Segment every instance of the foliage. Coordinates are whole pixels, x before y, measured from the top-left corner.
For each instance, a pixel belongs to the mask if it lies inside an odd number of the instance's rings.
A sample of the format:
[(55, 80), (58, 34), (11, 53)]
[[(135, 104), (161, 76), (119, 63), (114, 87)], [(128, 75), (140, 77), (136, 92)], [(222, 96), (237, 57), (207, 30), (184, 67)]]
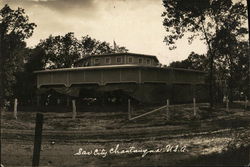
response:
[[(40, 54), (41, 57), (35, 60), (41, 59), (39, 60), (41, 65), (42, 63), (42, 69), (49, 68), (67, 68), (72, 67), (74, 62), (84, 56), (92, 54), (102, 54), (118, 52), (127, 52), (127, 49), (124, 47), (120, 47), (118, 46), (114, 48), (111, 47), (109, 43), (100, 41), (90, 37), (89, 35), (85, 36), (80, 40), (78, 40), (75, 36), (74, 38), (74, 33), (70, 32), (70, 33), (65, 34), (65, 36), (59, 36), (61, 35), (55, 36), (50, 36), (46, 39), (41, 41), (37, 46), (36, 49), (44, 52), (44, 55)], [(38, 56), (37, 54), (32, 56), (34, 56), (34, 57)]]
[[(217, 43), (218, 48), (214, 64), (215, 72), (215, 76), (214, 76), (217, 81), (217, 86), (221, 86), (225, 87), (225, 80), (228, 85), (230, 89), (229, 91), (230, 97), (242, 96), (241, 92), (247, 92), (249, 69), (249, 46), (247, 41), (238, 42), (236, 39), (234, 44), (233, 41), (229, 39), (235, 37), (230, 37), (227, 33), (227, 39), (228, 45), (220, 43)], [(206, 71), (210, 68), (208, 67), (209, 63), (207, 56), (203, 55), (195, 54), (197, 53), (192, 52), (187, 59), (181, 61), (177, 61), (170, 63), (169, 67), (179, 68), (183, 68), (204, 71)], [(231, 45), (230, 49), (225, 47)], [(216, 100), (221, 101), (221, 98)], [(217, 95), (219, 95), (218, 93), (217, 91)], [(230, 53), (233, 52), (233, 54)]]
[(13, 96), (13, 88), (16, 82), (16, 73), (23, 70), (23, 65), (26, 59), (25, 54), (23, 54), (26, 44), (24, 40), (32, 36), (33, 31), (36, 26), (34, 23), (29, 23), (29, 19), (27, 15), (25, 15), (24, 9), (20, 8), (16, 10), (11, 9), (7, 4), (0, 11), (1, 18), (0, 19), (0, 40), (1, 60), (0, 64), (1, 70), (0, 76), (1, 80), (1, 107), (6, 103), (6, 100)]
[(226, 81), (229, 89), (228, 94), (231, 101), (235, 95), (235, 93), (245, 92), (244, 96), (245, 95), (247, 95), (248, 78), (247, 78), (249, 74), (249, 47), (248, 42), (245, 41), (239, 42), (235, 40), (235, 36), (227, 34), (227, 42), (224, 44), (218, 42), (217, 45), (219, 45), (223, 47), (224, 48), (218, 47), (220, 48), (217, 52), (217, 57), (215, 62), (215, 66), (216, 76), (217, 80), (222, 80)]
[(36, 94), (35, 75), (32, 73), (37, 70), (47, 69), (62, 68), (67, 68), (72, 67), (74, 62), (84, 56), (90, 54), (100, 54), (118, 52), (125, 52), (128, 50), (124, 47), (117, 46), (116, 48), (112, 48), (107, 42), (101, 42), (95, 39), (88, 36), (83, 37), (79, 41), (75, 36), (74, 38), (74, 33), (70, 32), (61, 37), (60, 35), (54, 36), (50, 35), (49, 37), (44, 40), (41, 40), (39, 44), (33, 49), (28, 49), (26, 55), (28, 55), (27, 62), (24, 66), (24, 71), (18, 73), (17, 78), (18, 76), (18, 82), (15, 89), (19, 91), (15, 92), (19, 95), (19, 99), (24, 99), (23, 101), (27, 103), (28, 99), (32, 104), (33, 98)]
[(175, 61), (169, 64), (171, 65), (168, 66), (175, 68), (181, 68), (197, 70), (203, 71), (207, 71), (208, 69), (208, 60), (206, 56), (204, 55), (200, 55), (196, 53), (192, 52), (191, 52), (187, 59), (180, 61)]
[(39, 43), (36, 49), (40, 48), (44, 51), (45, 55), (43, 55), (42, 54), (43, 58), (44, 65), (48, 65), (51, 68), (56, 68), (71, 67), (72, 63), (77, 59), (80, 57), (78, 40), (74, 37), (74, 34), (70, 32), (63, 36), (57, 35), (59, 36), (54, 36), (50, 35), (47, 39), (44, 40)]
[[(163, 24), (165, 28), (168, 33), (164, 40), (168, 46), (172, 49), (176, 48), (175, 43), (176, 40), (183, 38), (184, 35), (189, 35), (188, 38), (190, 44), (196, 37), (200, 37), (201, 40), (205, 41), (208, 47), (208, 51), (207, 55), (209, 60), (210, 86), (210, 103), (213, 107), (213, 89), (214, 67), (214, 59), (216, 59), (221, 55), (225, 56), (224, 50), (223, 50), (218, 49), (218, 45), (216, 45), (216, 41), (221, 41), (227, 42), (227, 36), (221, 35), (225, 32), (230, 32), (231, 34), (236, 36), (236, 41), (242, 40), (247, 32), (247, 30), (244, 26), (245, 22), (247, 19), (246, 11), (246, 7), (242, 2), (233, 3), (232, 0), (167, 0), (163, 0), (163, 4), (165, 8), (165, 10), (162, 15), (164, 18)], [(217, 54), (219, 50), (222, 54)], [(230, 56), (235, 53), (230, 52)], [(227, 51), (231, 51), (232, 48)]]
[(189, 40), (190, 44), (196, 37), (200, 36), (202, 40), (206, 40), (208, 47), (211, 47), (210, 44), (212, 40), (216, 35), (216, 32), (224, 28), (232, 30), (236, 34), (239, 32), (247, 32), (247, 29), (242, 27), (242, 24), (244, 24), (247, 18), (246, 11), (246, 6), (240, 2), (233, 4), (232, 0), (163, 0), (163, 4), (166, 10), (162, 15), (164, 18), (163, 24), (168, 34), (165, 39), (166, 44), (170, 46), (171, 49), (175, 48), (175, 41), (183, 37), (188, 32), (190, 32)]
[(108, 43), (97, 40), (88, 36), (84, 36), (81, 40), (77, 39), (71, 31), (63, 36), (58, 35), (56, 36), (50, 36), (46, 39), (41, 41), (34, 49), (27, 48), (24, 40), (32, 36), (34, 29), (37, 26), (33, 23), (30, 23), (27, 15), (25, 15), (24, 9), (20, 8), (16, 10), (11, 9), (7, 4), (1, 9), (0, 26), (0, 48), (1, 54), (0, 65), (1, 69), (0, 74), (1, 81), (0, 85), (1, 89), (1, 106), (6, 107), (6, 104), (14, 97), (27, 102), (27, 99), (32, 100), (36, 90), (35, 81), (35, 77), (33, 73), (35, 70), (39, 70), (47, 68), (60, 68), (71, 67), (75, 61), (84, 56), (90, 54), (99, 54), (119, 52), (127, 52), (128, 50), (124, 47), (115, 46), (113, 47)]
[(114, 41), (114, 45), (113, 47), (108, 43), (104, 41), (104, 42), (99, 41), (87, 35), (88, 36), (81, 37), (83, 38), (79, 41), (81, 45), (80, 44), (81, 51), (80, 49), (81, 55), (81, 56), (90, 55), (106, 54), (111, 53), (121, 53), (129, 51), (124, 47), (117, 46)]

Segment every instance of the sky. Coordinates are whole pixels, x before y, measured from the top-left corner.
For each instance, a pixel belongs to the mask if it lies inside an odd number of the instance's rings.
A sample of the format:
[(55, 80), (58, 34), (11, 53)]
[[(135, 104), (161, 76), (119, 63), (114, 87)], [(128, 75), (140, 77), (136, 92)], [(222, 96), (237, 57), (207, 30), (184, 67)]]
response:
[(29, 16), (30, 22), (33, 22), (37, 24), (33, 36), (26, 41), (29, 47), (34, 47), (41, 39), (45, 39), (50, 35), (63, 35), (69, 32), (74, 32), (77, 38), (88, 35), (101, 41), (106, 41), (113, 45), (113, 41), (120, 46), (125, 46), (131, 53), (137, 53), (155, 55), (162, 64), (168, 64), (173, 61), (185, 60), (192, 51), (201, 54), (206, 53), (207, 49), (206, 45), (197, 38), (190, 46), (185, 38), (176, 42), (177, 49), (173, 50), (169, 50), (168, 46), (163, 42), (166, 32), (162, 24), (163, 20), (161, 15), (164, 10), (162, 3), (162, 0), (0, 0), (1, 9), (5, 3), (9, 4), (11, 8), (16, 9), (20, 7), (25, 9), (25, 13)]

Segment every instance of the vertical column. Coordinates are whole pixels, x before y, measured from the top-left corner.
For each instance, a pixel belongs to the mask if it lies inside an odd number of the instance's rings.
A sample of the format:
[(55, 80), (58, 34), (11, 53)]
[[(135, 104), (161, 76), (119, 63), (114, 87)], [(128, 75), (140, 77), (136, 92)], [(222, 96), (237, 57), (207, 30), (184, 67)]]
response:
[(197, 115), (196, 101), (196, 85), (194, 84), (192, 85), (193, 89), (193, 114), (195, 118)]
[(106, 96), (104, 92), (101, 97), (101, 105), (104, 106), (106, 105)]
[(75, 100), (72, 100), (72, 119), (75, 119), (76, 117), (76, 113), (77, 115), (76, 111), (76, 107)]
[(141, 69), (138, 69), (139, 80), (139, 84), (143, 83), (142, 82), (142, 78), (141, 73), (142, 73)]
[(166, 112), (166, 120), (169, 120), (170, 117), (169, 112), (169, 99), (167, 99)]
[(226, 100), (226, 111), (229, 112), (229, 99), (227, 95)]
[(14, 103), (14, 118), (17, 119), (17, 108), (18, 102), (17, 98), (15, 98)]
[(68, 94), (67, 96), (67, 106), (71, 105), (70, 104), (70, 100)]
[(103, 69), (101, 72), (101, 78), (100, 85), (104, 85), (104, 78)]
[(37, 102), (36, 100), (37, 106), (40, 106), (41, 96), (39, 95), (35, 96), (37, 97)]
[(66, 87), (70, 87), (70, 75), (68, 71), (66, 74), (67, 76)]
[(132, 100), (128, 99), (128, 118), (130, 121), (131, 117), (131, 101)]
[(36, 118), (35, 134), (34, 143), (33, 157), (32, 161), (32, 165), (33, 167), (37, 167), (39, 166), (40, 154), (42, 138), (42, 134), (43, 120), (43, 114), (37, 113)]
[(57, 100), (57, 105), (59, 105), (61, 101), (58, 97)]
[(196, 98), (194, 96), (193, 101), (193, 108), (194, 112), (194, 116), (195, 118), (197, 114), (196, 105)]

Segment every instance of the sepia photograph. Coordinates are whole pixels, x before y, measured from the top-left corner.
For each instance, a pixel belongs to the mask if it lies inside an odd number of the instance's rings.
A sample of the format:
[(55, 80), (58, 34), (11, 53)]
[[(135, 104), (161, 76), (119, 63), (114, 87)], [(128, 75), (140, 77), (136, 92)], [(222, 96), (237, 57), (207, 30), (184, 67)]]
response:
[(0, 73), (1, 149), (0, 160), (1, 167), (143, 167), (221, 166), (250, 167), (250, 65), (249, 0), (244, 0), (0, 0)]

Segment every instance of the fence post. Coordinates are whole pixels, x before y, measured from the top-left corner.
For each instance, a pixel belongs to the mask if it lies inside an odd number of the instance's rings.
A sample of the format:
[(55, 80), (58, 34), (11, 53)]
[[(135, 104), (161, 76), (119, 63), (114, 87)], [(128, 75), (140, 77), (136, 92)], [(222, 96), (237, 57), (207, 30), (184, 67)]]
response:
[(196, 105), (196, 98), (193, 98), (193, 106), (194, 116), (195, 118), (197, 114)]
[(42, 138), (42, 134), (43, 118), (43, 114), (37, 113), (36, 118), (35, 134), (34, 143), (33, 157), (32, 164), (33, 167), (37, 167), (39, 166), (40, 154)]
[(226, 111), (229, 112), (229, 99), (227, 95), (226, 100)]
[(167, 99), (166, 112), (166, 119), (169, 120), (169, 99)]
[(72, 111), (73, 111), (72, 115), (72, 119), (75, 119), (76, 117), (76, 113), (77, 115), (76, 111), (76, 107), (75, 100), (72, 100)]
[(14, 118), (17, 119), (17, 109), (18, 101), (16, 97), (14, 100)]
[(131, 102), (129, 98), (128, 100), (128, 118), (130, 121), (131, 117)]

